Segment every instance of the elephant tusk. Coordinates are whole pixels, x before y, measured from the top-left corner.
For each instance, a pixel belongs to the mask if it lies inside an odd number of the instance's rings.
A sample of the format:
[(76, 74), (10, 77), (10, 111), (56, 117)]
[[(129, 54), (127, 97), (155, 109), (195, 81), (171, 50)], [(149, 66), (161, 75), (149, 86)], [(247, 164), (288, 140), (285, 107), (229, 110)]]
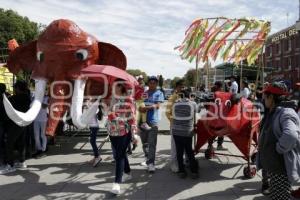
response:
[(31, 105), (29, 110), (25, 113), (15, 110), (8, 99), (7, 98), (5, 94), (3, 94), (3, 103), (8, 117), (19, 126), (26, 126), (33, 122), (34, 121), (38, 114), (41, 108), (41, 105), (44, 97), (47, 81), (42, 79), (38, 79), (34, 81), (36, 86), (35, 89), (35, 98)]
[(86, 80), (82, 80), (76, 79), (74, 85), (74, 89), (72, 99), (71, 109), (71, 113), (72, 121), (77, 128), (82, 129), (86, 128), (87, 127), (89, 122), (88, 120), (92, 118), (93, 114), (94, 116), (99, 106), (99, 102), (98, 100), (91, 105), (83, 114), (82, 112), (82, 108), (84, 96), (84, 92), (85, 88)]

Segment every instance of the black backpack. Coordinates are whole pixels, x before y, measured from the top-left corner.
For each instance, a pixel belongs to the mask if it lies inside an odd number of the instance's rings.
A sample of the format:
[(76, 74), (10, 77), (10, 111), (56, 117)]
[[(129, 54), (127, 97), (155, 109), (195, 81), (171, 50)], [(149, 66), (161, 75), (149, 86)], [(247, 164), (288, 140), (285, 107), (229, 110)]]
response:
[(102, 107), (103, 109), (102, 105), (99, 105), (98, 107), (97, 118), (100, 122), (103, 118), (103, 111)]

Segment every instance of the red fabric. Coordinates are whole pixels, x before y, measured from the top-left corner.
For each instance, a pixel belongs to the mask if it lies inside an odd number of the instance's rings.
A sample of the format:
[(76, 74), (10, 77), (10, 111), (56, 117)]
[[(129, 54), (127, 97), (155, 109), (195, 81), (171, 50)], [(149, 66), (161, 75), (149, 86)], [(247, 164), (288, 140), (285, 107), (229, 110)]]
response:
[(135, 90), (134, 99), (137, 100), (141, 100), (143, 98), (144, 88), (142, 86), (138, 85), (139, 86), (136, 86)]
[(138, 83), (136, 79), (125, 71), (116, 67), (108, 65), (91, 65), (81, 70), (81, 73), (88, 77), (89, 78), (96, 80), (103, 81), (103, 75), (107, 77), (107, 79), (108, 83), (112, 83), (117, 79), (121, 79), (128, 82), (129, 83), (134, 85), (138, 85)]
[(268, 93), (280, 95), (289, 95), (289, 93), (277, 87), (275, 87), (271, 85), (267, 86), (263, 91), (263, 93)]
[(199, 120), (197, 124), (196, 130), (197, 136), (197, 140), (195, 148), (195, 153), (199, 152), (201, 147), (212, 138), (219, 136), (225, 136), (229, 137), (239, 150), (242, 154), (244, 159), (249, 160), (251, 156), (250, 145), (252, 141), (257, 145), (258, 131), (259, 123), (260, 119), (258, 111), (254, 107), (252, 103), (248, 100), (244, 98), (240, 99), (238, 103), (231, 102), (231, 106), (226, 105), (226, 103), (230, 102), (232, 94), (223, 92), (215, 92), (215, 99), (218, 99), (218, 107), (213, 103), (207, 107), (208, 113)]

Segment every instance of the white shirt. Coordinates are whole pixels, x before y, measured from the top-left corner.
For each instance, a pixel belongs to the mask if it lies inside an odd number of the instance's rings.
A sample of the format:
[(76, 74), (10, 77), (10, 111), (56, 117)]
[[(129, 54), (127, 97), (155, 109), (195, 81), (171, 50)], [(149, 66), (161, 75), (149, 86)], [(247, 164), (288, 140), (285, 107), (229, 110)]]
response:
[[(48, 107), (44, 108), (42, 107), (44, 106), (42, 106), (39, 112), (39, 113), (36, 118), (35, 121), (46, 122), (48, 119), (47, 113), (48, 109)], [(48, 102), (49, 98), (48, 96), (44, 96), (42, 104), (48, 105), (49, 104)]]
[(83, 123), (87, 124), (90, 127), (99, 127), (99, 122), (97, 118), (97, 114), (99, 109), (98, 108), (98, 104), (90, 102), (87, 103), (88, 108), (87, 108), (83, 111), (85, 112), (88, 110), (86, 109), (91, 109), (95, 111), (96, 112), (90, 112), (89, 115), (85, 115), (85, 118), (83, 119)]
[(239, 93), (238, 92), (238, 85), (236, 81), (233, 81), (231, 84), (230, 89), (230, 93), (235, 94)]
[(250, 94), (250, 90), (246, 87), (241, 91), (241, 95), (245, 98), (248, 98)]

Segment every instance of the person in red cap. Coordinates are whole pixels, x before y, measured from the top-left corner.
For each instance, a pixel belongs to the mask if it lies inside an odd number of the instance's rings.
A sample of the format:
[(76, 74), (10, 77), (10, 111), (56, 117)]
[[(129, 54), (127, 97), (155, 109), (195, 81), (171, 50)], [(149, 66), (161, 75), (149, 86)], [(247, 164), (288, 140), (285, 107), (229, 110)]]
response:
[(282, 107), (281, 104), (289, 94), (286, 85), (280, 82), (275, 82), (264, 88), (263, 92), (265, 105), (268, 110), (263, 119), (261, 125), (259, 143), (257, 157), (257, 165), (258, 169), (266, 170), (269, 178), (269, 198), (276, 200), (280, 200), (291, 199), (291, 184), (299, 180), (300, 178), (300, 143), (299, 139), (300, 135), (300, 119), (294, 109)]

